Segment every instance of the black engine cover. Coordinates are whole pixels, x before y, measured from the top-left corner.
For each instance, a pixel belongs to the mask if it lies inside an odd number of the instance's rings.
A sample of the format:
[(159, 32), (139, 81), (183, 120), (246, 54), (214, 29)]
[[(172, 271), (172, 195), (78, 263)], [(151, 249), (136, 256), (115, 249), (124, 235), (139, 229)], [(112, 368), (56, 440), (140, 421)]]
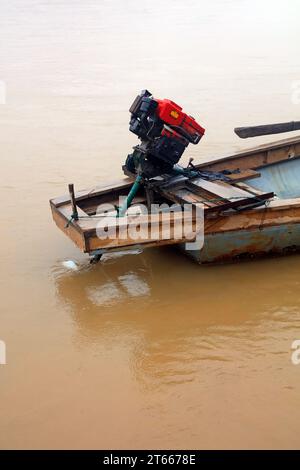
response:
[(171, 171), (174, 165), (178, 163), (188, 143), (186, 139), (177, 135), (165, 126), (165, 124), (159, 117), (157, 113), (158, 103), (152, 96), (148, 90), (144, 90), (136, 98), (129, 109), (131, 116), (129, 130), (138, 136), (141, 141), (139, 145), (135, 146), (133, 154), (129, 155), (126, 161), (125, 166), (129, 172), (142, 172), (145, 176), (150, 177), (164, 172)]
[(173, 166), (175, 164), (179, 161), (186, 147), (183, 143), (176, 139), (167, 136), (163, 136), (158, 139), (154, 140), (154, 141), (150, 146), (149, 151), (152, 156), (162, 160), (169, 164)]

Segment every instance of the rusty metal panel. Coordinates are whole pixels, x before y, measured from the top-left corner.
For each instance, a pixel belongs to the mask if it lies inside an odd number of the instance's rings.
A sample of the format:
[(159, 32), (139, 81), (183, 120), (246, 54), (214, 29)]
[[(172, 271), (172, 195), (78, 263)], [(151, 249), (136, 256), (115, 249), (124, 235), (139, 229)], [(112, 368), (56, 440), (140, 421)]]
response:
[(300, 224), (286, 224), (263, 228), (262, 230), (242, 230), (240, 231), (206, 235), (203, 248), (199, 251), (187, 251), (184, 244), (180, 244), (180, 249), (199, 263), (214, 263), (230, 261), (272, 254), (284, 254), (290, 251), (300, 250)]
[(300, 158), (292, 159), (282, 162), (266, 166), (259, 169), (261, 175), (259, 178), (248, 180), (244, 181), (255, 188), (265, 192), (272, 191), (281, 199), (300, 197)]

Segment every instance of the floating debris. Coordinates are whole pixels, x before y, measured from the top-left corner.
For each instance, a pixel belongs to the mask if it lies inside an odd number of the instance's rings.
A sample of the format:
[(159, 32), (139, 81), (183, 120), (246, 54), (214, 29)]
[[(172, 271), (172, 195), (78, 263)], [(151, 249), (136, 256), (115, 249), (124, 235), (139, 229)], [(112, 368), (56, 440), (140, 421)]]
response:
[(76, 263), (72, 260), (65, 260), (67, 261), (63, 261), (62, 264), (65, 268), (70, 269), (68, 270), (78, 271), (79, 268), (78, 267)]

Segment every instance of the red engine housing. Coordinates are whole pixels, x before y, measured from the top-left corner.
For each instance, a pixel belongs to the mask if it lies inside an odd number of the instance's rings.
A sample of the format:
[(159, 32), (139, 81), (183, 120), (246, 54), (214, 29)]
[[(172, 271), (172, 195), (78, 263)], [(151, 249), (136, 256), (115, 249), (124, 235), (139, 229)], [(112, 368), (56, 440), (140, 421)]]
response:
[(168, 99), (155, 99), (154, 99), (158, 104), (156, 111), (157, 116), (167, 125), (171, 127), (184, 137), (194, 144), (197, 144), (205, 132), (204, 128), (196, 122), (194, 118), (184, 113), (179, 105)]

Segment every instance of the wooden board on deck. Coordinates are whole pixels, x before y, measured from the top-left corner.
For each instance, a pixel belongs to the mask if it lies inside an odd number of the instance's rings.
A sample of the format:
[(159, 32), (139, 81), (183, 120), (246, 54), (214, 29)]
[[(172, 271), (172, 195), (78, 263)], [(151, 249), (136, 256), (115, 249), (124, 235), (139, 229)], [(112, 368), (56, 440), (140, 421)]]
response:
[(222, 181), (208, 181), (201, 178), (190, 179), (187, 184), (189, 188), (196, 189), (203, 189), (220, 198), (229, 200), (234, 199), (240, 198), (241, 199), (250, 197), (247, 191), (240, 189)]
[(170, 180), (167, 186), (163, 186), (157, 189), (167, 198), (172, 201), (182, 204), (189, 203), (191, 204), (204, 203), (205, 212), (218, 212), (236, 208), (248, 207), (252, 204), (257, 204), (262, 203), (266, 200), (274, 196), (273, 192), (256, 194), (258, 192), (251, 191), (252, 187), (245, 184), (242, 188), (243, 183), (230, 184), (222, 181), (209, 181), (199, 177), (190, 180), (184, 181), (180, 187), (176, 184), (173, 188)]
[(252, 169), (247, 169), (242, 171), (232, 173), (227, 175), (226, 173), (226, 177), (232, 182), (238, 182), (258, 177), (262, 175), (257, 171)]

